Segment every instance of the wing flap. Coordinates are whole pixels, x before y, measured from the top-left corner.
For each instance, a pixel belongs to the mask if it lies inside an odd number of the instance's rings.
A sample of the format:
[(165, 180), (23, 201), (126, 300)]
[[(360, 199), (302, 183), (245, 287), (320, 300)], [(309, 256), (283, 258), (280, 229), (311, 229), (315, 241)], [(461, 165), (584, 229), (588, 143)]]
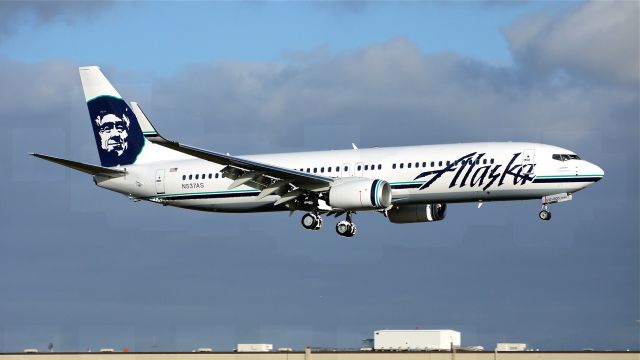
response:
[(110, 177), (118, 177), (126, 175), (126, 171), (117, 169), (108, 168), (100, 166), (83, 163), (65, 159), (42, 154), (36, 153), (30, 153), (32, 156), (55, 163), (61, 165), (92, 175), (102, 175)]

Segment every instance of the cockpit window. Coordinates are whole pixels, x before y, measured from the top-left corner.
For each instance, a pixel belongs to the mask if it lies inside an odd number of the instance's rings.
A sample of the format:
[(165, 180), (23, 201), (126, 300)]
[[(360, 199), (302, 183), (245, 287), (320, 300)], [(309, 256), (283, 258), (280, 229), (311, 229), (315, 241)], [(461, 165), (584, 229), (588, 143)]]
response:
[(560, 161), (576, 160), (580, 160), (580, 158), (578, 155), (574, 154), (553, 154), (552, 157), (554, 159)]

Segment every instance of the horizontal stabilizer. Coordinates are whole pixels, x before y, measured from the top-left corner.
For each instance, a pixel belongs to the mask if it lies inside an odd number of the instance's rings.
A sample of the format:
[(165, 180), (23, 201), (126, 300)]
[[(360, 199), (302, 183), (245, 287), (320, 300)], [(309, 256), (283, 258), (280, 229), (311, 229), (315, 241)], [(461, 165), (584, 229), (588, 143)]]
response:
[(100, 166), (88, 164), (55, 157), (36, 153), (30, 153), (30, 155), (52, 162), (86, 173), (92, 175), (102, 175), (110, 177), (115, 177), (124, 176), (127, 171), (121, 170), (108, 168)]

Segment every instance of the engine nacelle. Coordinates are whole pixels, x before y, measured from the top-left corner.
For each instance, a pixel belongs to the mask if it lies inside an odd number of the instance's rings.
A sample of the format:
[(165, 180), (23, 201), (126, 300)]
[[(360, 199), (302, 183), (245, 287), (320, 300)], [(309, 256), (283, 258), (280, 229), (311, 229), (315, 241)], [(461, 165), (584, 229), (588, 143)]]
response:
[(374, 179), (375, 180), (361, 178), (359, 179), (347, 180), (331, 187), (329, 191), (329, 204), (333, 207), (345, 210), (361, 210), (384, 209), (390, 206), (392, 197), (390, 184), (384, 180)]
[(414, 205), (405, 205), (393, 208), (387, 211), (388, 218), (393, 223), (407, 223), (426, 222), (439, 221), (445, 219), (447, 206), (445, 202), (441, 204)]

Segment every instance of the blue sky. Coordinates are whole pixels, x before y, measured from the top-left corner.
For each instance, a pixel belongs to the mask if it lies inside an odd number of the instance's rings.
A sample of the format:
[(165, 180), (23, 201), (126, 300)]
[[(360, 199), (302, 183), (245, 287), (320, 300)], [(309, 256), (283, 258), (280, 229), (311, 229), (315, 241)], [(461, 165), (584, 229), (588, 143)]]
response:
[[(507, 64), (512, 61), (506, 42), (499, 30), (525, 13), (542, 9), (550, 10), (568, 6), (560, 3), (495, 4), (426, 2), (422, 3), (383, 2), (379, 3), (302, 3), (294, 2), (260, 3), (165, 2), (161, 3), (143, 2), (134, 4), (121, 3), (73, 21), (57, 21), (33, 27), (35, 19), (25, 22), (33, 26), (20, 26), (10, 39), (4, 41), (0, 53), (15, 60), (34, 62), (52, 58), (71, 58), (85, 64), (111, 64), (134, 70), (150, 70), (160, 74), (173, 72), (186, 64), (222, 60), (263, 61), (286, 59), (291, 54), (322, 49), (332, 52), (348, 51), (397, 37), (405, 37), (411, 40), (424, 52), (453, 52), (499, 64)], [(122, 52), (108, 50), (122, 48)]]
[[(497, 341), (523, 342), (545, 350), (608, 349), (640, 349), (640, 266), (638, 189), (640, 121), (638, 11), (636, 2), (381, 2), (377, 3), (211, 2), (0, 2), (0, 159), (5, 168), (0, 185), (5, 190), (0, 215), (0, 352), (45, 347), (51, 341), (59, 351), (81, 351), (103, 347), (141, 351), (187, 351), (204, 346), (228, 351), (240, 342), (267, 342), (302, 350), (304, 345), (355, 348), (377, 328), (451, 328), (462, 331), (462, 343), (493, 349)], [(34, 151), (91, 163), (99, 162), (76, 67), (99, 64), (125, 99), (139, 101), (163, 134), (188, 144), (234, 154), (348, 148), (353, 141), (362, 147), (485, 141), (537, 141), (569, 148), (605, 169), (605, 179), (576, 195), (573, 201), (553, 206), (553, 221), (538, 221), (539, 201), (487, 204), (452, 204), (443, 222), (399, 226), (375, 214), (357, 214), (358, 237), (348, 241), (335, 235), (330, 219), (318, 233), (301, 229), (300, 214), (208, 214), (134, 202), (95, 187), (90, 177), (27, 156)]]

